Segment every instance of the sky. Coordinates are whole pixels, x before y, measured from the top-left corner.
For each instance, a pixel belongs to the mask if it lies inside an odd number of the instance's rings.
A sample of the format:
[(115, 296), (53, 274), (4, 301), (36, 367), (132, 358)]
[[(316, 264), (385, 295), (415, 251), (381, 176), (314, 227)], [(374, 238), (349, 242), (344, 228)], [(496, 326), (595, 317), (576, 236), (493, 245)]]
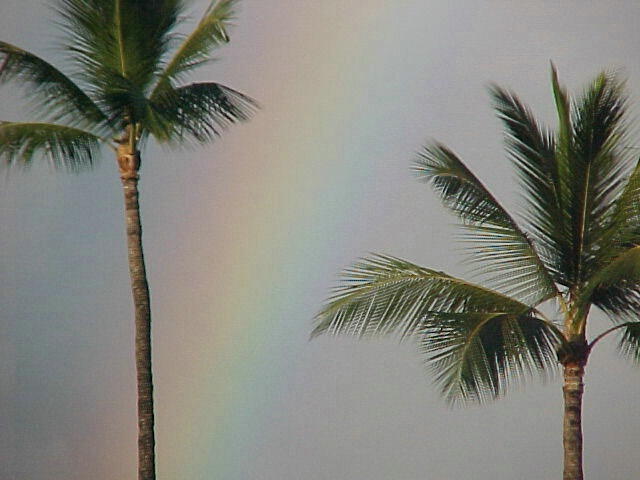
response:
[[(601, 69), (617, 70), (627, 81), (633, 114), (640, 112), (640, 6), (636, 2), (412, 0), (242, 0), (229, 43), (194, 80), (215, 80), (258, 99), (261, 109), (248, 124), (235, 126), (210, 146), (170, 151), (152, 143), (144, 153), (140, 185), (145, 254), (152, 298), (158, 478), (200, 480), (355, 480), (556, 479), (562, 470), (562, 404), (560, 379), (533, 380), (490, 405), (449, 408), (435, 389), (415, 345), (380, 338), (367, 341), (330, 337), (308, 340), (313, 318), (343, 269), (368, 252), (385, 253), (458, 275), (465, 274), (454, 238), (454, 219), (442, 211), (436, 196), (409, 171), (420, 145), (436, 138), (454, 149), (508, 208), (518, 206), (513, 175), (502, 149), (501, 127), (490, 108), (486, 87), (493, 82), (516, 91), (543, 121), (553, 125), (550, 60), (571, 92), (579, 92)], [(0, 179), (0, 478), (62, 480), (135, 478), (136, 435), (132, 308), (126, 256), (122, 194), (115, 162), (107, 151), (95, 170), (77, 175), (59, 173), (44, 163)], [(587, 367), (584, 403), (585, 477), (621, 480), (640, 477), (640, 370), (619, 357), (610, 338), (598, 344)], [(0, 38), (58, 62), (60, 55), (51, 46), (55, 33), (48, 2), (37, 0), (0, 0)], [(20, 90), (0, 88), (0, 119), (28, 119)], [(600, 318), (593, 318), (591, 338), (607, 326)], [(196, 19), (209, 4), (196, 0), (191, 11)]]

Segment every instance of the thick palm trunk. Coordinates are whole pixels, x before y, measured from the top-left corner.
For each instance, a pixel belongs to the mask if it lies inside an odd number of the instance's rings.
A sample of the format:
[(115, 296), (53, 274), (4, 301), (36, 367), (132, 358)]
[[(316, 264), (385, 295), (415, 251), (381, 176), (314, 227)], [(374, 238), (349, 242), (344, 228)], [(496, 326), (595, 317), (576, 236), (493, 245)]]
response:
[(142, 243), (142, 231), (140, 219), (137, 184), (138, 184), (139, 153), (133, 154), (124, 154), (120, 150), (118, 158), (124, 195), (129, 266), (135, 314), (135, 355), (137, 382), (138, 412), (138, 480), (155, 480), (155, 451), (151, 349), (151, 323), (150, 296), (146, 274)]
[(563, 480), (583, 480), (583, 463), (582, 410), (582, 400), (584, 388), (583, 378), (585, 362), (572, 362), (564, 365), (564, 383), (563, 387), (564, 407), (563, 434), (564, 460), (564, 467)]

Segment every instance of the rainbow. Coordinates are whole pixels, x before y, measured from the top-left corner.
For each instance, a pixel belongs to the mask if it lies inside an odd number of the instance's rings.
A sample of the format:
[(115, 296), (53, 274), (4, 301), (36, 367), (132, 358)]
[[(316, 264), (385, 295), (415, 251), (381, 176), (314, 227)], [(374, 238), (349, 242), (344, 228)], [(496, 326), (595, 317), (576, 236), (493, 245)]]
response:
[[(204, 167), (194, 189), (206, 196), (195, 202), (183, 227), (190, 231), (184, 238), (189, 257), (211, 263), (211, 269), (199, 269), (198, 277), (174, 288), (167, 299), (154, 298), (154, 308), (173, 326), (156, 326), (155, 336), (171, 339), (155, 350), (158, 403), (159, 473), (166, 478), (248, 478), (251, 453), (267, 435), (264, 425), (286, 389), (301, 350), (305, 348), (313, 316), (327, 290), (326, 275), (311, 279), (309, 273), (321, 270), (341, 246), (332, 244), (326, 233), (345, 227), (354, 211), (354, 200), (363, 197), (364, 186), (354, 178), (373, 175), (360, 151), (363, 145), (379, 143), (379, 119), (367, 119), (373, 112), (372, 103), (389, 102), (384, 86), (396, 74), (385, 67), (394, 53), (392, 40), (403, 33), (401, 24), (389, 16), (410, 14), (421, 2), (406, 2), (404, 7), (388, 0), (367, 0), (360, 17), (342, 28), (328, 20), (287, 24), (292, 31), (286, 35), (267, 31), (259, 57), (250, 64), (249, 77), (258, 77), (244, 88), (263, 103), (263, 109), (250, 124), (226, 136), (217, 148), (193, 154), (198, 157), (216, 155), (205, 166), (228, 158), (234, 167)], [(264, 25), (284, 25), (277, 12), (263, 8), (268, 17), (259, 18)], [(180, 333), (180, 319), (186, 305), (191, 324), (189, 339)], [(243, 24), (256, 6), (246, 2), (238, 23)], [(203, 218), (212, 219), (213, 233), (198, 231)], [(309, 5), (290, 15), (314, 17), (314, 7)], [(236, 59), (232, 47), (223, 53), (230, 68)], [(277, 46), (278, 61), (269, 56)], [(365, 81), (377, 74), (378, 82)], [(274, 45), (290, 38), (290, 43)]]

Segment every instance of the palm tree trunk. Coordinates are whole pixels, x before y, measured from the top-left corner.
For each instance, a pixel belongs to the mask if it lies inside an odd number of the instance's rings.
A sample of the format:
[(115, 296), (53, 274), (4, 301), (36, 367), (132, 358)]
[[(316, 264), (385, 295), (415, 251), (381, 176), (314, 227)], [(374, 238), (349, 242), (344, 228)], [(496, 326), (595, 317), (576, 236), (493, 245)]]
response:
[(138, 410), (138, 480), (155, 480), (155, 451), (151, 349), (151, 323), (150, 296), (145, 267), (142, 243), (142, 233), (138, 197), (138, 182), (139, 154), (119, 154), (120, 171), (124, 194), (129, 266), (135, 314), (135, 354), (137, 381)]
[(564, 467), (563, 480), (583, 480), (583, 463), (582, 410), (582, 400), (584, 388), (583, 380), (585, 363), (581, 362), (572, 362), (564, 365), (564, 383), (563, 387), (564, 407), (563, 434), (564, 460)]

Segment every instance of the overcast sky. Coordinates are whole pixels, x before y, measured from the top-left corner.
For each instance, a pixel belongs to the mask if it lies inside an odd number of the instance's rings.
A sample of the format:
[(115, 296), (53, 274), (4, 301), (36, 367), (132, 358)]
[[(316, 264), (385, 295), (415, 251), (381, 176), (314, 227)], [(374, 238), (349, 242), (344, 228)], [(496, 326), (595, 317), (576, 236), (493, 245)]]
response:
[[(570, 91), (577, 92), (602, 69), (616, 69), (627, 79), (635, 116), (640, 112), (640, 7), (633, 1), (600, 2), (367, 0), (243, 0), (229, 44), (196, 79), (221, 81), (256, 98), (263, 108), (250, 123), (233, 128), (213, 145), (182, 151), (165, 150), (152, 144), (144, 153), (140, 187), (145, 250), (152, 296), (158, 478), (201, 480), (355, 480), (558, 479), (561, 474), (561, 381), (531, 382), (490, 406), (449, 409), (438, 395), (414, 346), (387, 340), (360, 342), (342, 337), (308, 340), (313, 318), (342, 269), (367, 252), (386, 253), (457, 274), (464, 273), (452, 236), (454, 219), (442, 212), (436, 197), (409, 172), (416, 151), (429, 139), (439, 139), (455, 150), (509, 208), (517, 205), (512, 173), (502, 151), (501, 128), (489, 106), (486, 87), (492, 82), (514, 89), (544, 121), (553, 124), (549, 61), (553, 60)], [(78, 175), (57, 173), (44, 163), (0, 181), (0, 478), (62, 480), (135, 478), (136, 436), (132, 309), (126, 257), (122, 195), (115, 163), (107, 151), (95, 171)], [(619, 358), (610, 339), (598, 345), (588, 365), (584, 402), (585, 472), (588, 479), (623, 480), (640, 477), (640, 371)], [(0, 0), (0, 38), (58, 62), (48, 1)], [(19, 90), (1, 87), (0, 119), (29, 119)], [(192, 11), (197, 17), (208, 4), (198, 0)], [(591, 338), (606, 325), (595, 318)]]

